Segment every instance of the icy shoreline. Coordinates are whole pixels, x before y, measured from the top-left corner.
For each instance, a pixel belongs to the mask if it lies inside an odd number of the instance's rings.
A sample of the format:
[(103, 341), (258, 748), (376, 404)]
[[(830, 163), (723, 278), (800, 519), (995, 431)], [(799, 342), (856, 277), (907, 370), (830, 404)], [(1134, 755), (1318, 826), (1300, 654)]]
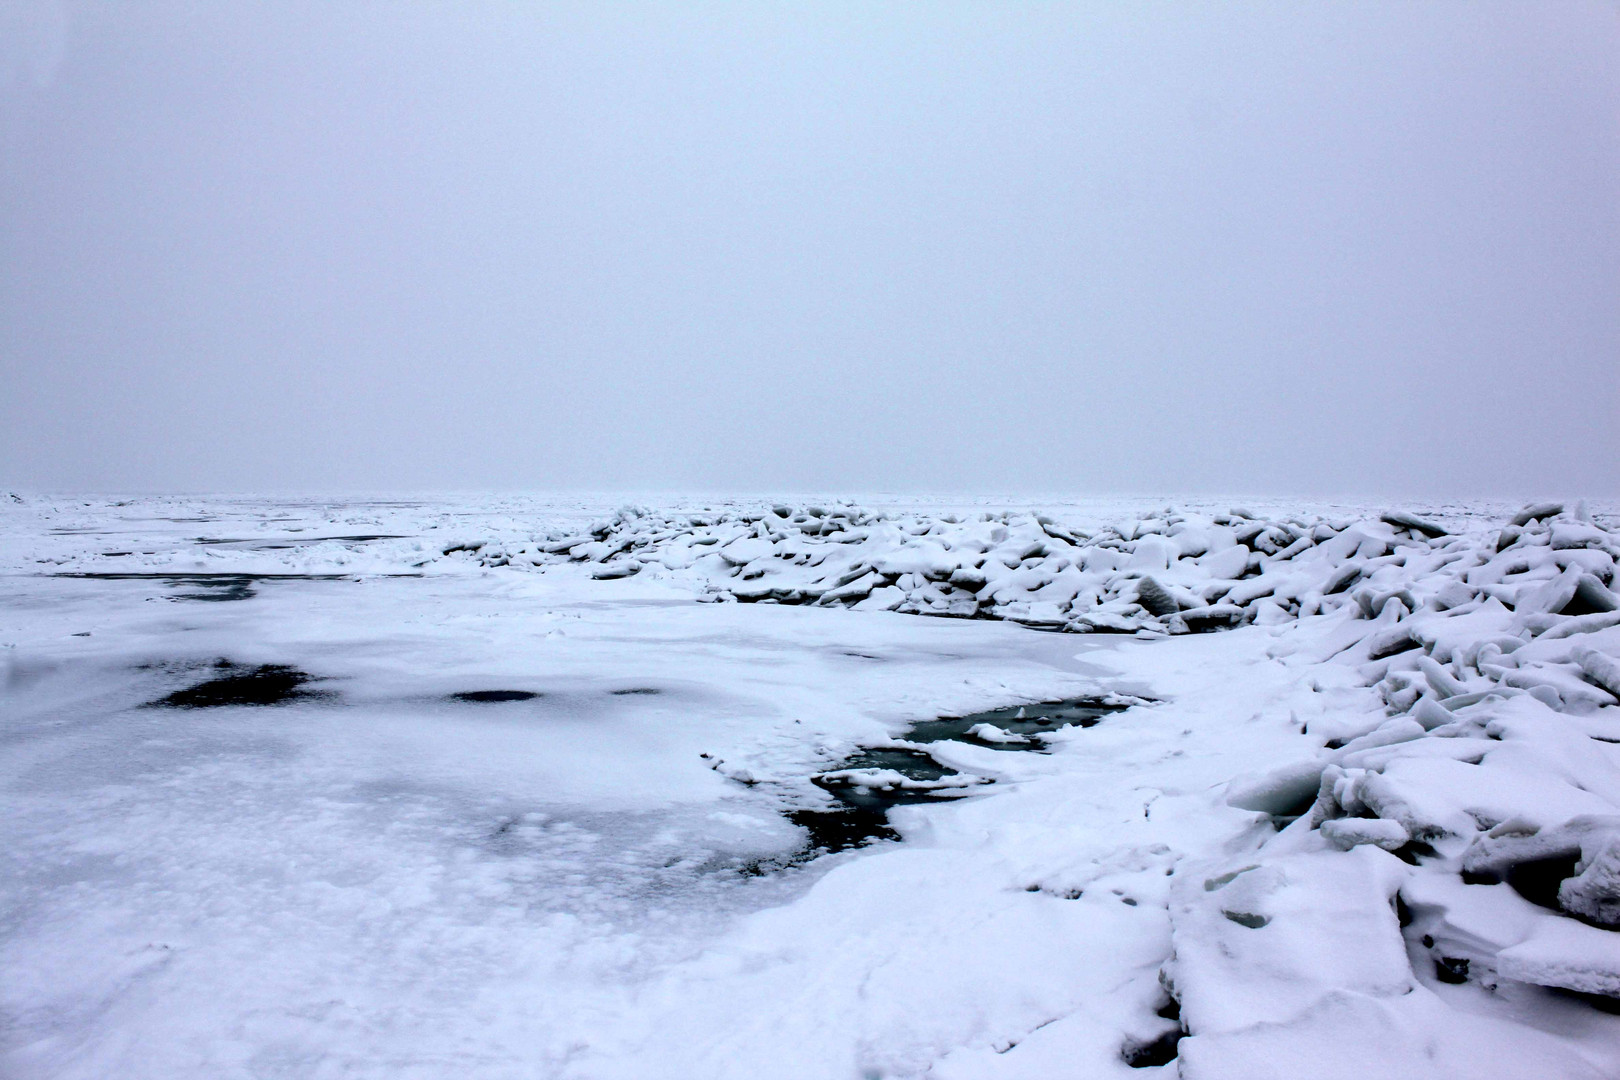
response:
[[(19, 1075), (373, 1075), (730, 1076), (1188, 1076), (1606, 1076), (1620, 1063), (1620, 620), (1615, 522), (1579, 507), (1530, 507), (1513, 518), (1171, 512), (1068, 526), (1057, 513), (872, 511), (841, 505), (526, 515), (519, 504), (470, 521), (447, 506), (356, 504), (287, 510), (201, 501), (123, 506), (25, 502), (6, 507), (7, 811), (18, 837), (7, 909), (7, 1063)], [(336, 705), (282, 705), (295, 758), (320, 763), (321, 787), (288, 773), (286, 793), (355, 800), (344, 771), (374, 772), (394, 716), (422, 716), (411, 746), (377, 774), (421, 785), (438, 751), (455, 765), (436, 785), (489, 784), (520, 803), (540, 778), (487, 755), (461, 762), (457, 738), (561, 755), (540, 818), (511, 817), (529, 876), (460, 932), (495, 957), (501, 934), (528, 951), (523, 973), (486, 957), (441, 1007), (407, 978), (390, 992), (445, 1027), (443, 1040), (405, 1031), (378, 988), (443, 949), (420, 920), (467, 920), (475, 902), (447, 883), (429, 898), (374, 917), (405, 928), (402, 951), (357, 954), (347, 977), (310, 955), (293, 963), (353, 1016), (318, 1011), (297, 980), (207, 1006), (197, 996), (251, 934), (198, 908), (149, 978), (85, 974), (76, 953), (123, 970), (160, 917), (140, 899), (197, 892), (234, 911), (243, 889), (154, 866), (149, 837), (204, 826), (215, 810), (176, 795), (170, 761), (78, 777), (64, 765), (90, 738), (102, 762), (130, 752), (104, 718), (129, 717), (131, 660), (179, 656), (299, 664), (345, 690), (344, 706), (374, 725), (326, 763)], [(727, 775), (780, 786), (927, 717), (1112, 689), (1160, 698), (1088, 730), (1064, 729), (1044, 757), (951, 743), (943, 765), (998, 780), (991, 795), (891, 815), (906, 843), (835, 857), (761, 906), (750, 900), (645, 966), (601, 961), (603, 947), (646, 953), (619, 928), (525, 921), (524, 889), (555, 896), (546, 919), (609, 902), (633, 913), (642, 839), (603, 861), (548, 834), (566, 776), (599, 836), (615, 815), (714, 806), (736, 816), (729, 840), (698, 812), (687, 843), (744, 853), (792, 843)], [(622, 716), (628, 738), (662, 740), (695, 713), (730, 717), (675, 749), (679, 783), (628, 800), (615, 783), (579, 784), (590, 743), (509, 726), (510, 711), (451, 718), (422, 695), (509, 688), (551, 696), (510, 706), (556, 717)], [(272, 824), (287, 808), (248, 759), (223, 789)], [(350, 888), (355, 903), (406, 889), (384, 846)], [(307, 881), (259, 894), (340, 933), (343, 913), (305, 895)], [(238, 709), (215, 750), (199, 745), (188, 771), (244, 752), (257, 722)], [(73, 852), (101, 848), (120, 868), (98, 889)], [(211, 574), (239, 582), (232, 603), (192, 604)], [(602, 681), (664, 691), (644, 699), (587, 696)], [(157, 833), (122, 833), (110, 812), (139, 807)], [(566, 863), (614, 882), (556, 891)], [(294, 830), (277, 857), (243, 854), (270, 867), (314, 840)], [(142, 1067), (129, 1057), (161, 1032), (169, 1047)], [(341, 847), (315, 860), (317, 878), (351, 858)], [(200, 737), (152, 720), (157, 742)], [(423, 868), (452, 857), (407, 844)], [(248, 1014), (276, 1017), (261, 1034), (241, 1029)]]

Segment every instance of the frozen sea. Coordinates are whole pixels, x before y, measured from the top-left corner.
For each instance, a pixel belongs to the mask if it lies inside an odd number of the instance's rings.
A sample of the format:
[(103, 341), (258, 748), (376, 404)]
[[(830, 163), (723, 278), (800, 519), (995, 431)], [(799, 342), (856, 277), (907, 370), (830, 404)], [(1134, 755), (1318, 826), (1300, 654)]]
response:
[[(770, 501), (563, 499), (72, 498), (18, 495), (0, 507), (0, 1076), (23, 1078), (799, 1078), (1610, 1077), (1620, 1075), (1620, 935), (1606, 922), (1605, 843), (1620, 830), (1620, 706), (1604, 688), (1603, 657), (1617, 655), (1612, 507), (1560, 508), (1504, 535), (1517, 505), (1406, 506), (1432, 534), (1366, 507), (1205, 504), (859, 499), (860, 513)], [(845, 847), (805, 827), (855, 788), (896, 797), (885, 834)], [(1061, 702), (1107, 704), (1097, 720), (1021, 735), (1016, 711)], [(937, 763), (945, 786), (858, 767), (883, 750)], [(1009, 718), (974, 735), (923, 743), (916, 724), (983, 713)], [(1575, 852), (1550, 901), (1512, 870)]]

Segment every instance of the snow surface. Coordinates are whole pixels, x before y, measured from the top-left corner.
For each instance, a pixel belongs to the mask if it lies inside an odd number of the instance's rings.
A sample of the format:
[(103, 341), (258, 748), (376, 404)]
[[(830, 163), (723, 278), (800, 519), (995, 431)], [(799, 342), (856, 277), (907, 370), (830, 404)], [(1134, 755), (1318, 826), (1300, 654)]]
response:
[[(676, 501), (621, 509), (597, 499), (0, 498), (0, 814), (0, 1074), (9, 1077), (1041, 1078), (1064, 1077), (1614, 1077), (1620, 1069), (1620, 615), (1617, 520), (1581, 505), (1382, 508), (1183, 505), (1174, 510), (1051, 501), (1037, 507), (875, 499), (855, 503)], [(950, 770), (939, 800), (891, 810), (901, 840), (815, 857), (785, 813), (831, 803), (815, 783), (861, 747), (902, 746), (911, 723), (1034, 702), (1106, 698), (1144, 703), (1020, 744), (988, 724), (923, 748)], [(155, 701), (263, 665), (310, 676), (280, 704), (166, 708)]]

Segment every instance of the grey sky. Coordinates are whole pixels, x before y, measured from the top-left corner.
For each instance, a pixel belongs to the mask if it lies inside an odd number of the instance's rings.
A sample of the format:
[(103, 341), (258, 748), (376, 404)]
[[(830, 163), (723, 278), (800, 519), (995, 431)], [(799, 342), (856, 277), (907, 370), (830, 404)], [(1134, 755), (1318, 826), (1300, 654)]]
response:
[(0, 484), (49, 489), (625, 488), (1158, 491), (1416, 495), (1620, 493), (1620, 18), (1614, 3), (922, 4), (135, 3), (0, 3)]

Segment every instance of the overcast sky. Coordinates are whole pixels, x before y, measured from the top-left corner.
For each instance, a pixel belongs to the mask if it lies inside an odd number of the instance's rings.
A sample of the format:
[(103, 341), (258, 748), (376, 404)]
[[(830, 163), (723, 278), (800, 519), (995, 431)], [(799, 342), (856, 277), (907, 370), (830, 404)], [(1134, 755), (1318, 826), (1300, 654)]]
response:
[(635, 489), (1232, 492), (1414, 496), (1620, 494), (1620, 10), (1614, 2), (1254, 4), (635, 4), (259, 2), (0, 3), (0, 484), (35, 490)]

